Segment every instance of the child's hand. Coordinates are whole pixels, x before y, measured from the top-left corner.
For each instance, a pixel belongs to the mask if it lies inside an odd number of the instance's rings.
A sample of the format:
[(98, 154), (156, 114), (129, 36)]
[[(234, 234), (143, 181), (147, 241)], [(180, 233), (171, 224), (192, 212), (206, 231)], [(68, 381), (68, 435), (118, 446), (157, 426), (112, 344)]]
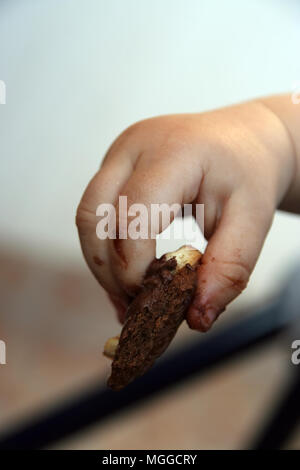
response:
[(101, 203), (117, 203), (119, 195), (127, 195), (129, 204), (142, 203), (148, 207), (152, 203), (205, 203), (205, 236), (209, 241), (199, 269), (197, 291), (187, 317), (190, 327), (206, 332), (225, 307), (246, 287), (250, 275), (254, 267), (271, 224), (274, 212), (284, 197), (290, 197), (292, 178), (295, 173), (295, 149), (286, 127), (268, 105), (258, 101), (207, 113), (166, 116), (140, 122), (127, 129), (113, 144), (107, 154), (100, 170), (91, 181), (78, 208), (77, 222), (83, 253), (93, 273), (107, 291), (118, 310), (120, 319), (124, 320), (124, 309), (129, 296), (140, 282), (145, 271), (155, 254), (155, 240), (99, 240), (96, 235), (96, 208)]

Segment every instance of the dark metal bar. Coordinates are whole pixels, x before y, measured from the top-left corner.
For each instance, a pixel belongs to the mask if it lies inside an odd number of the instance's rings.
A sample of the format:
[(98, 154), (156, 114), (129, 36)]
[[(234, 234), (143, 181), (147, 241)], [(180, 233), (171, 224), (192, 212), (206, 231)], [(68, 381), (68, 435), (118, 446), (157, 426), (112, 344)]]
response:
[(273, 416), (261, 435), (259, 439), (257, 439), (254, 449), (279, 449), (283, 447), (300, 422), (300, 408), (299, 404), (300, 390), (300, 374), (296, 373), (292, 383), (287, 391), (282, 398)]
[[(279, 399), (277, 404), (259, 432), (252, 444), (251, 448), (256, 450), (265, 449), (279, 449), (284, 446), (288, 438), (293, 432), (300, 421), (300, 407), (299, 403), (300, 393), (300, 368), (290, 363), (289, 366), (291, 370), (291, 377), (290, 382)], [(300, 332), (300, 272), (298, 268), (292, 273), (284, 291), (283, 315), (290, 315), (292, 320), (291, 325), (287, 329), (284, 339), (287, 348), (290, 348), (293, 340), (299, 338)]]
[(68, 397), (64, 405), (40, 414), (36, 419), (9, 434), (0, 436), (0, 449), (35, 449), (42, 448), (51, 444), (94, 423), (99, 423), (115, 414), (161, 392), (195, 376), (199, 376), (210, 368), (214, 367), (278, 334), (291, 320), (289, 315), (281, 316), (283, 303), (281, 299), (250, 316), (237, 321), (232, 325), (208, 334), (197, 341), (164, 356), (150, 372), (119, 392), (113, 392), (98, 383), (80, 395), (72, 398)]
[(275, 410), (260, 434), (256, 439), (252, 447), (253, 450), (273, 450), (282, 448), (285, 444), (287, 440), (296, 428), (300, 421), (300, 406), (299, 402), (300, 396), (300, 373), (296, 371), (287, 390), (285, 392), (281, 398)]

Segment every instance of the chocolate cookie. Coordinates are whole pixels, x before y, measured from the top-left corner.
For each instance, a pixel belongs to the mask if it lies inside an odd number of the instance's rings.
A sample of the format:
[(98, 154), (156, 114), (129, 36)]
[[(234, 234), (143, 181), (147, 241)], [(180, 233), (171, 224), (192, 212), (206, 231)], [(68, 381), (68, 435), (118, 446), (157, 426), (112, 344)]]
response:
[(166, 254), (159, 259), (153, 260), (147, 271), (143, 282), (141, 291), (128, 307), (126, 318), (119, 340), (115, 337), (107, 341), (104, 352), (108, 357), (113, 357), (111, 376), (108, 381), (108, 386), (115, 390), (119, 390), (128, 384), (137, 377), (143, 375), (153, 364), (158, 357), (163, 353), (170, 343), (183, 320), (194, 294), (196, 285), (196, 269), (202, 255), (199, 251), (191, 247), (184, 246), (175, 252)]

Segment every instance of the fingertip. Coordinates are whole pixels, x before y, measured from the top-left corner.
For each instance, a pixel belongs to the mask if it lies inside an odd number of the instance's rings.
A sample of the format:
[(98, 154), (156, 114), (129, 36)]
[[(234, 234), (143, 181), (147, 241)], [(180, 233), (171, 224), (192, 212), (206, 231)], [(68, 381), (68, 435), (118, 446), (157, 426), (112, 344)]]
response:
[(186, 319), (188, 324), (191, 329), (196, 330), (200, 332), (205, 332), (209, 330), (210, 326), (205, 320), (203, 316), (203, 312), (196, 307), (192, 305), (189, 310)]
[(212, 326), (219, 316), (226, 308), (221, 309), (217, 309), (213, 307), (209, 306), (201, 306), (193, 303), (188, 311), (186, 320), (190, 328), (202, 332), (207, 332)]

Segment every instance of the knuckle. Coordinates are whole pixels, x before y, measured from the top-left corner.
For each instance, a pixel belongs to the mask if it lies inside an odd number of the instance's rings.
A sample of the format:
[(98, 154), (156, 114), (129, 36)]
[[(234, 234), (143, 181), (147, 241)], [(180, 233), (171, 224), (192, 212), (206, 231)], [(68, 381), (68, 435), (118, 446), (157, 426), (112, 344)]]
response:
[(129, 126), (121, 133), (117, 139), (117, 141), (124, 141), (128, 139), (130, 137), (134, 135), (138, 132), (140, 131), (143, 126), (143, 121), (139, 121), (134, 123)]
[(240, 293), (246, 288), (249, 280), (250, 274), (250, 268), (245, 264), (239, 261), (228, 262), (220, 261), (218, 263), (219, 265), (216, 273), (218, 279), (222, 285), (226, 288), (230, 288)]
[(118, 152), (123, 149), (122, 148), (126, 147), (132, 138), (135, 139), (137, 135), (143, 127), (144, 126), (143, 121), (141, 121), (133, 124), (128, 127), (122, 132), (116, 138), (110, 146), (107, 151), (103, 158), (102, 165), (109, 160), (110, 156), (111, 156), (117, 152)]
[(163, 152), (165, 151), (173, 157), (176, 156), (184, 155), (190, 146), (190, 141), (188, 133), (184, 128), (176, 126), (176, 127), (171, 129), (171, 130), (165, 137), (161, 145), (161, 151)]
[(79, 232), (83, 232), (87, 226), (91, 223), (92, 216), (94, 221), (95, 216), (87, 206), (82, 202), (81, 201), (77, 209), (75, 219), (75, 223)]

